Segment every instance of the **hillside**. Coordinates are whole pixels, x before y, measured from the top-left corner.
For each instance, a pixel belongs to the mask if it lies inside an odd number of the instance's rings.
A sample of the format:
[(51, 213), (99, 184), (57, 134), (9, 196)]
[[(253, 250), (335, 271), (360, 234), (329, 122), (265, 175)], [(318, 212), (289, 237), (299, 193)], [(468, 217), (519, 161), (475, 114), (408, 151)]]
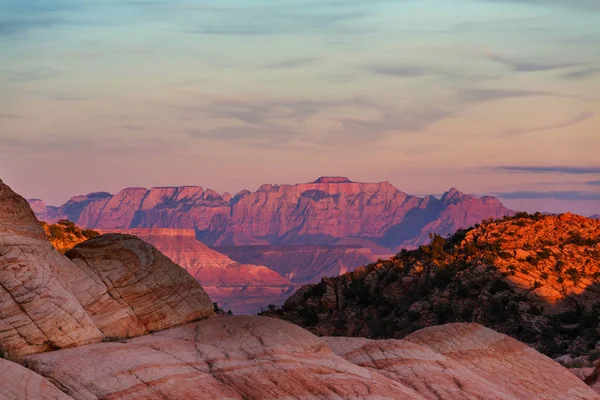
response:
[(49, 224), (42, 221), (41, 224), (49, 240), (56, 250), (63, 254), (78, 244), (95, 237), (99, 235), (99, 232), (89, 229), (82, 229), (76, 226), (73, 222), (66, 220), (60, 220), (55, 224)]
[(268, 313), (301, 325), (320, 335), (346, 335), (373, 338), (401, 338), (423, 327), (451, 322), (477, 322), (529, 344), (543, 353), (555, 358), (567, 354), (574, 358), (585, 356), (576, 360), (576, 364), (592, 364), (600, 355), (600, 287), (600, 221), (569, 214), (559, 216), (529, 215), (521, 213), (516, 217), (486, 222), (471, 229), (459, 231), (446, 240), (436, 235), (430, 243), (412, 251), (403, 251), (388, 261), (372, 264), (336, 278), (324, 278), (319, 284), (304, 286), (286, 302), (283, 309)]

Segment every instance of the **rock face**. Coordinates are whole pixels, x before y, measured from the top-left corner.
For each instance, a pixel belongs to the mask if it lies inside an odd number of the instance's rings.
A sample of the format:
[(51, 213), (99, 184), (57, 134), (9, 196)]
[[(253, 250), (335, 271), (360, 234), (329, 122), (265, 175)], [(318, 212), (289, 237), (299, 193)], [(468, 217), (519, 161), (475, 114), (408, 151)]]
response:
[(427, 242), (430, 231), (445, 235), (459, 228), (466, 228), (488, 217), (498, 218), (511, 213), (496, 199), (491, 197), (475, 198), (452, 189), (439, 199), (432, 196), (420, 198), (403, 193), (387, 182), (375, 183), (356, 183), (341, 177), (323, 177), (312, 183), (291, 185), (263, 185), (255, 192), (243, 191), (233, 197), (197, 187), (145, 188), (127, 188), (113, 196), (103, 193), (75, 197), (61, 207), (44, 209), (39, 201), (34, 202), (39, 218), (48, 221), (68, 219), (83, 227), (103, 229), (128, 228), (163, 228), (196, 229), (200, 240), (211, 246), (300, 244), (307, 245), (329, 245), (342, 238), (359, 238), (373, 240), (386, 247), (413, 246)]
[(73, 261), (75, 268), (61, 272), (94, 323), (106, 337), (132, 337), (182, 324), (212, 315), (214, 310), (211, 301), (200, 285), (182, 268), (177, 265), (151, 245), (134, 236), (117, 234), (110, 234), (97, 237), (76, 246), (65, 255)]
[(1, 373), (0, 380), (0, 399), (5, 400), (25, 400), (29, 399), (42, 400), (68, 400), (72, 398), (59, 390), (47, 380), (39, 375), (17, 364), (0, 358), (0, 369)]
[(219, 317), (119, 343), (105, 343), (26, 357), (30, 368), (54, 382), (67, 394), (75, 399), (119, 398), (170, 399), (298, 399), (317, 398), (360, 399), (476, 399), (485, 394), (485, 399), (599, 399), (598, 395), (560, 365), (512, 339), (476, 325), (450, 325), (432, 328), (413, 334), (404, 340), (374, 341), (346, 338), (318, 338), (298, 327), (278, 320), (256, 317)]
[(401, 338), (422, 327), (453, 322), (476, 322), (529, 344), (544, 354), (555, 358), (569, 353), (576, 362), (564, 364), (575, 367), (591, 367), (597, 360), (600, 347), (600, 221), (569, 214), (554, 216), (520, 214), (516, 217), (485, 223), (474, 229), (459, 232), (447, 240), (437, 236), (430, 244), (413, 251), (404, 251), (391, 260), (366, 266), (336, 278), (324, 278), (318, 285), (306, 285), (287, 301), (282, 309), (270, 314), (299, 324), (320, 335), (355, 336), (374, 338)]
[(134, 336), (184, 323), (213, 314), (213, 305), (198, 283), (183, 270), (151, 246), (136, 238), (118, 235), (105, 235), (81, 244), (69, 253), (74, 262), (60, 254), (50, 244), (42, 227), (25, 200), (0, 181), (0, 350), (13, 357), (100, 342), (103, 338)]
[(195, 238), (194, 230), (152, 228), (148, 229), (139, 228), (123, 230), (114, 229), (111, 231), (135, 235), (154, 246), (173, 261), (182, 267), (199, 282), (210, 297), (226, 310), (231, 310), (236, 314), (250, 313), (254, 314), (266, 308), (270, 304), (282, 304), (284, 300), (292, 294), (297, 286), (276, 272), (262, 265), (241, 264), (210, 248)]
[(59, 271), (70, 266), (70, 261), (54, 251), (39, 223), (25, 200), (0, 181), (0, 348), (15, 356), (92, 343), (100, 341), (102, 336), (72, 292), (59, 276)]

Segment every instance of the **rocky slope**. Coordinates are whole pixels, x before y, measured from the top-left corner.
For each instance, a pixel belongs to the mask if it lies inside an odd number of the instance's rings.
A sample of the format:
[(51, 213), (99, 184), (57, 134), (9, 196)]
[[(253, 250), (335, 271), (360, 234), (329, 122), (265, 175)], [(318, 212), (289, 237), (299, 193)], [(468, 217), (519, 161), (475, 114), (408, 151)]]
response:
[(403, 251), (391, 260), (363, 267), (337, 278), (324, 278), (320, 284), (304, 286), (284, 304), (283, 309), (272, 314), (301, 325), (321, 335), (348, 335), (375, 338), (401, 338), (422, 327), (456, 321), (477, 322), (528, 343), (545, 354), (556, 357), (568, 354), (575, 358), (582, 356), (577, 363), (592, 365), (600, 354), (600, 327), (598, 315), (600, 308), (600, 221), (569, 214), (554, 216), (520, 214), (516, 217), (492, 222), (488, 221), (473, 229), (460, 231), (447, 240), (437, 236), (430, 244), (413, 251)]
[(73, 222), (66, 220), (61, 220), (54, 224), (49, 224), (45, 222), (41, 222), (42, 227), (53, 247), (62, 254), (71, 249), (76, 245), (92, 238), (99, 236), (99, 232), (88, 229), (82, 229), (76, 226)]
[(453, 324), (413, 333), (404, 340), (373, 341), (349, 338), (319, 338), (299, 327), (280, 320), (261, 317), (234, 317), (224, 316), (192, 321), (213, 315), (212, 304), (200, 286), (192, 277), (150, 245), (133, 236), (118, 234), (103, 235), (77, 245), (67, 253), (70, 260), (53, 249), (25, 201), (0, 182), (0, 359), (0, 397), (8, 400), (129, 398), (144, 399), (305, 399), (309, 398), (362, 399), (477, 399), (484, 393), (488, 399), (600, 399), (596, 393), (563, 367), (519, 342), (475, 324)]
[(226, 310), (230, 310), (235, 314), (254, 314), (266, 308), (270, 304), (280, 304), (295, 291), (296, 285), (292, 283), (273, 270), (261, 265), (248, 264), (241, 264), (210, 248), (195, 238), (194, 230), (153, 228), (147, 229), (139, 228), (137, 229), (109, 229), (101, 232), (116, 232), (134, 235), (151, 244), (176, 263), (182, 267), (201, 284), (211, 298)]
[(222, 195), (199, 187), (135, 188), (127, 188), (115, 195), (100, 193), (74, 197), (61, 207), (45, 207), (40, 200), (31, 201), (39, 218), (48, 221), (68, 219), (83, 227), (103, 229), (124, 228), (163, 228), (196, 229), (200, 240), (211, 246), (304, 244), (313, 245), (331, 244), (342, 238), (359, 238), (373, 240), (386, 247), (413, 246), (426, 242), (429, 232), (435, 232), (444, 235), (479, 222), (488, 217), (502, 217), (510, 212), (496, 199), (491, 197), (478, 198), (460, 193), (454, 188), (438, 199), (432, 196), (421, 198), (403, 193), (387, 182), (375, 183), (356, 183), (344, 178), (321, 178), (312, 183), (289, 185), (263, 185), (255, 192), (243, 191), (232, 197), (227, 193)]

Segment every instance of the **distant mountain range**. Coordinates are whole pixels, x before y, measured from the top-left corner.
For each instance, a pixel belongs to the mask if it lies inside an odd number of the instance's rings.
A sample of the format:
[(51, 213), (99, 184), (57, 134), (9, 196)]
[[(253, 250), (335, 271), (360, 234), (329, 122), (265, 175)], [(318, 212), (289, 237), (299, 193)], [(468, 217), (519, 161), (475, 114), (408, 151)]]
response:
[(311, 183), (288, 185), (264, 185), (254, 192), (245, 190), (233, 196), (197, 187), (125, 188), (115, 195), (103, 192), (73, 197), (61, 207), (48, 207), (40, 200), (29, 200), (39, 219), (50, 222), (67, 219), (84, 228), (105, 229), (158, 228), (194, 229), (198, 239), (210, 246), (336, 245), (347, 244), (348, 239), (360, 241), (360, 247), (372, 248), (375, 253), (382, 253), (382, 247), (395, 251), (407, 247), (415, 247), (428, 241), (430, 232), (446, 235), (491, 217), (495, 219), (512, 213), (495, 198), (487, 196), (479, 198), (464, 194), (453, 188), (438, 199), (434, 196), (418, 197), (402, 192), (388, 182), (372, 183), (357, 183), (341, 177), (323, 177)]
[(600, 214), (593, 214), (595, 215), (591, 215), (590, 218), (593, 219), (600, 219)]

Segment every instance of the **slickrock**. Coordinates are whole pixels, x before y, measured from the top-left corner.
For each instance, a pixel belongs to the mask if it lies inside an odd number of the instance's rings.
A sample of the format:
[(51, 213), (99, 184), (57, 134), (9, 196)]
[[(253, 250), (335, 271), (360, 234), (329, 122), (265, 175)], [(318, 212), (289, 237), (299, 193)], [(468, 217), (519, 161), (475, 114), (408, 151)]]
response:
[(11, 355), (15, 356), (99, 342), (102, 336), (74, 295), (58, 275), (58, 271), (70, 267), (71, 262), (53, 249), (34, 214), (25, 200), (0, 181), (0, 347)]
[(17, 364), (0, 358), (0, 399), (5, 400), (71, 400), (73, 399), (62, 392), (46, 379), (39, 375)]
[(132, 337), (186, 323), (201, 318), (213, 315), (213, 304), (202, 288), (184, 269), (177, 265), (151, 245), (134, 236), (117, 234), (107, 234), (89, 240), (76, 246), (65, 255), (73, 261), (73, 267), (61, 273), (97, 327), (108, 337)]
[(566, 369), (550, 359), (541, 355), (531, 348), (511, 338), (476, 324), (449, 324), (441, 326), (425, 328), (412, 334), (401, 340), (373, 340), (358, 338), (324, 337), (335, 353), (362, 367), (378, 370), (388, 377), (416, 390), (426, 399), (533, 399), (578, 399), (597, 398), (588, 388), (581, 385), (581, 381)]
[(75, 399), (122, 398), (164, 399), (314, 399), (503, 399), (599, 399), (598, 395), (560, 365), (511, 339), (476, 325), (452, 325), (432, 328), (415, 334), (405, 340), (375, 342), (364, 339), (332, 338), (319, 339), (301, 328), (278, 320), (258, 317), (218, 317), (118, 343), (105, 343), (31, 356), (25, 360), (32, 369), (56, 383), (66, 393)]

